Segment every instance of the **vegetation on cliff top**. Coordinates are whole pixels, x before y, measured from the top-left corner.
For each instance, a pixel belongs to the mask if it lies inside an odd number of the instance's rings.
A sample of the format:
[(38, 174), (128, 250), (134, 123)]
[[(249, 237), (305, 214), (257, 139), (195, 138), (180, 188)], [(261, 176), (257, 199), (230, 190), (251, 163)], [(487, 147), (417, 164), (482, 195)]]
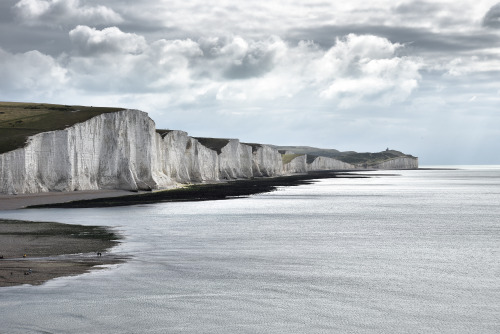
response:
[(297, 157), (305, 155), (303, 154), (282, 154), (282, 161), (284, 165), (289, 163), (294, 159)]
[(356, 165), (360, 165), (373, 166), (380, 163), (397, 158), (404, 157), (414, 158), (413, 156), (404, 154), (402, 152), (391, 150), (384, 151), (375, 153), (361, 153), (353, 152), (349, 154), (337, 157), (339, 161), (340, 160), (352, 164)]
[(269, 145), (272, 147), (281, 151), (292, 151), (297, 154), (308, 154), (308, 163), (311, 163), (316, 157), (321, 156), (333, 158), (343, 162), (366, 167), (374, 166), (379, 163), (401, 157), (415, 158), (414, 156), (405, 154), (399, 151), (389, 149), (381, 152), (373, 153), (360, 153), (352, 151), (347, 151), (343, 152), (333, 149), (324, 149), (306, 146), (279, 146)]
[(229, 142), (229, 139), (213, 138), (194, 137), (199, 143), (208, 148), (212, 150), (216, 151), (219, 156), (221, 153), (222, 148), (226, 146)]
[(33, 103), (0, 102), (0, 153), (11, 151), (25, 146), (27, 138), (36, 134), (49, 131), (60, 130), (102, 114), (124, 110), (123, 108), (111, 108), (49, 104)]
[(163, 138), (168, 134), (173, 131), (175, 130), (163, 129), (156, 129), (156, 133), (161, 134), (159, 135)]

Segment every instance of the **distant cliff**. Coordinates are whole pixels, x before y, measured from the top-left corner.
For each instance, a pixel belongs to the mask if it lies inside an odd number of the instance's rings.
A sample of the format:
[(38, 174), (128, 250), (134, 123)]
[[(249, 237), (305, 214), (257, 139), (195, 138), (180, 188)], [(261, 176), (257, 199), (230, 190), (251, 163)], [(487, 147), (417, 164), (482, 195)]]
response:
[(317, 164), (321, 165), (325, 158), (330, 158), (335, 160), (333, 164), (340, 167), (332, 169), (342, 169), (338, 163), (339, 162), (345, 162), (344, 167), (350, 164), (350, 168), (373, 169), (411, 169), (418, 168), (418, 158), (403, 153), (399, 151), (386, 149), (385, 151), (373, 153), (360, 153), (352, 151), (343, 152), (333, 149), (324, 149), (306, 146), (280, 146), (270, 145), (271, 147), (283, 152), (292, 152), (296, 154), (304, 154), (308, 156), (308, 163), (312, 163), (310, 161), (314, 157), (319, 157), (323, 158), (318, 160)]
[[(154, 123), (145, 112), (137, 110), (123, 110), (102, 113), (89, 119), (58, 130), (43, 132), (29, 136), (25, 146), (0, 154), (0, 193), (9, 194), (31, 193), (53, 191), (64, 191), (110, 189), (143, 190), (170, 188), (182, 184), (285, 175), (317, 170), (346, 169), (355, 169), (360, 167), (330, 157), (314, 156), (292, 152), (280, 152), (269, 145), (240, 143), (238, 139), (193, 138), (183, 131), (157, 130)], [(398, 160), (381, 162), (377, 168), (391, 169), (396, 168), (416, 168), (419, 161), (400, 157)]]
[(418, 168), (418, 158), (412, 157), (400, 157), (398, 158), (394, 158), (374, 164), (371, 168), (380, 169), (414, 169)]

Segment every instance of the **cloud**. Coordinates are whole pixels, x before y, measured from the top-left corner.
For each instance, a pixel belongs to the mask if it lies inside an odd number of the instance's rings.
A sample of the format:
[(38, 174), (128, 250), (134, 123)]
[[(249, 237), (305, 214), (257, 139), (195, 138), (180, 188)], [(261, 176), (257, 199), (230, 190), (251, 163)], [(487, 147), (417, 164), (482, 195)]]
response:
[[(171, 105), (196, 104), (202, 106), (243, 102), (256, 104), (279, 100), (291, 103), (304, 99), (320, 101), (336, 107), (347, 108), (368, 104), (387, 105), (405, 100), (418, 86), (420, 64), (418, 59), (396, 55), (404, 46), (376, 36), (351, 34), (337, 40), (334, 46), (326, 50), (311, 42), (303, 41), (297, 44), (289, 44), (277, 36), (256, 40), (235, 36), (201, 38), (197, 41), (189, 39), (157, 40), (149, 43), (143, 36), (124, 32), (115, 26), (101, 30), (81, 25), (68, 32), (73, 46), (72, 51), (56, 59), (36, 51), (24, 54), (10, 55), (9, 62), (25, 63), (11, 68), (23, 67), (26, 78), (45, 77), (47, 82), (67, 80), (69, 89), (96, 94), (151, 94), (162, 95)], [(23, 86), (29, 89), (34, 85), (21, 81)], [(50, 84), (39, 88), (50, 90)], [(38, 68), (36, 63), (46, 64)]]
[(317, 63), (317, 76), (326, 87), (319, 92), (321, 97), (338, 101), (340, 107), (350, 107), (368, 102), (377, 104), (388, 105), (394, 102), (404, 101), (418, 85), (420, 62), (416, 59), (396, 56), (396, 51), (404, 46), (392, 43), (387, 39), (369, 35), (359, 36), (350, 33), (344, 40), (339, 39), (334, 47), (327, 51), (325, 55)]
[(278, 37), (274, 36), (258, 41), (245, 39), (239, 36), (231, 36), (233, 37), (215, 38), (202, 38), (199, 42), (200, 47), (203, 51), (205, 58), (211, 65), (223, 69), (220, 73), (215, 75), (228, 79), (246, 79), (263, 76), (274, 68), (277, 63), (286, 52), (287, 47), (284, 41)]
[(25, 53), (13, 54), (0, 49), (0, 76), (2, 79), (0, 82), (0, 89), (4, 95), (13, 94), (16, 96), (20, 95), (24, 95), (28, 98), (33, 98), (33, 96), (44, 96), (51, 95), (56, 91), (62, 89), (67, 80), (67, 70), (59, 65), (57, 61), (51, 57), (43, 54), (37, 51), (30, 51)]
[[(2, 99), (62, 103), (133, 107), (149, 111), (158, 126), (183, 129), (199, 135), (228, 136), (273, 143), (292, 141), (296, 143), (365, 150), (384, 148), (396, 141), (400, 147), (418, 155), (415, 145), (423, 133), (427, 133), (428, 153), (432, 155), (439, 138), (462, 138), (462, 142), (452, 141), (440, 151), (458, 152), (467, 138), (462, 133), (479, 136), (488, 129), (498, 132), (498, 120), (500, 60), (499, 27), (499, 0), (455, 0), (452, 6), (450, 0), (350, 1), (299, 0), (281, 1), (226, 1), (212, 2), (176, 0), (163, 1), (153, 0), (1, 0), (0, 6), (0, 74), (0, 94)], [(491, 151), (495, 149), (498, 135), (481, 143)], [(449, 125), (458, 115), (471, 115), (469, 119)], [(488, 122), (474, 124), (474, 115), (482, 115)]]
[(106, 53), (120, 53), (124, 54), (133, 53), (141, 53), (146, 46), (146, 42), (144, 37), (135, 34), (122, 32), (121, 30), (115, 27), (111, 27), (100, 30), (80, 25), (69, 32), (69, 38), (80, 54), (88, 55)]
[(405, 2), (397, 4), (394, 8), (394, 12), (399, 14), (406, 15), (416, 16), (421, 15), (432, 15), (438, 12), (442, 9), (441, 5), (435, 2), (419, 1), (413, 1), (411, 2)]
[(408, 57), (397, 57), (396, 52), (404, 46), (392, 43), (386, 39), (369, 35), (359, 36), (351, 34), (337, 41), (336, 45), (325, 51), (312, 42), (301, 42), (294, 47), (282, 41), (274, 41), (271, 45), (280, 45), (277, 55), (269, 68), (267, 63), (264, 71), (255, 73), (243, 79), (228, 81), (221, 86), (217, 93), (217, 99), (221, 101), (250, 101), (284, 99), (293, 100), (296, 95), (306, 96), (310, 99), (322, 100), (342, 108), (349, 108), (365, 104), (373, 104), (388, 105), (394, 102), (404, 101), (418, 85), (420, 60)]
[(43, 25), (50, 26), (84, 24), (114, 24), (123, 22), (123, 18), (113, 10), (107, 7), (99, 5), (97, 6), (87, 6), (81, 5), (79, 0), (20, 0), (13, 8), (17, 17), (21, 19), (24, 24), (31, 26)]
[(303, 40), (313, 40), (324, 48), (329, 48), (336, 40), (340, 36), (344, 36), (350, 33), (357, 35), (373, 35), (385, 38), (395, 43), (407, 45), (407, 50), (411, 50), (412, 54), (425, 54), (431, 57), (437, 54), (441, 54), (463, 52), (469, 52), (483, 49), (498, 44), (498, 36), (494, 33), (487, 33), (483, 30), (479, 31), (472, 31), (466, 34), (457, 31), (443, 32), (436, 32), (426, 28), (417, 28), (401, 26), (368, 25), (348, 24), (343, 26), (329, 25), (317, 26), (310, 28), (295, 28), (290, 30), (287, 35), (287, 39), (296, 41)]
[(497, 3), (497, 4), (491, 7), (485, 15), (483, 19), (483, 26), (491, 28), (500, 28), (500, 3)]
[[(164, 94), (171, 97), (173, 101), (183, 102), (183, 93), (191, 89), (196, 90), (198, 80), (194, 80), (194, 71), (199, 67), (195, 65), (196, 60), (202, 53), (197, 43), (190, 40), (159, 40), (148, 44), (143, 37), (135, 34), (124, 33), (115, 27), (108, 28), (101, 30), (81, 26), (74, 29), (70, 34), (75, 50), (67, 60), (67, 68), (71, 75), (74, 86), (81, 90), (111, 94)], [(185, 95), (191, 98), (196, 96), (192, 93)]]

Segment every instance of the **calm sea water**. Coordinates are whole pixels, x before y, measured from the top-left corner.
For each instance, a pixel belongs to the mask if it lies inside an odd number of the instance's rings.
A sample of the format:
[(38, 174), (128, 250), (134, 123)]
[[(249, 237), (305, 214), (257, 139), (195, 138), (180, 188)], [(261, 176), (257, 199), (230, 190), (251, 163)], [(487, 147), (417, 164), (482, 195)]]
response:
[(0, 217), (113, 226), (125, 236), (125, 241), (113, 251), (134, 256), (128, 263), (74, 277), (55, 279), (43, 285), (0, 288), (0, 333), (500, 333), (500, 165), (449, 170), (433, 170), (378, 172), (385, 175), (362, 179), (328, 179), (309, 185), (289, 188), (248, 198), (223, 201), (160, 204), (107, 209), (50, 209), (0, 212)]

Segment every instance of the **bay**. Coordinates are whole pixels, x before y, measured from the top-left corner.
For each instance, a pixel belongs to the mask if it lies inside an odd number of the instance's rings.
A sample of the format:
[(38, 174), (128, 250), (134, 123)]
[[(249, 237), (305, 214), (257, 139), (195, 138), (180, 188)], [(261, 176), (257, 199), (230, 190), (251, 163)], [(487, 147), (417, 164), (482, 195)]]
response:
[(0, 288), (0, 333), (351, 333), (499, 333), (500, 326), (500, 166), (459, 166), (457, 170), (428, 170), (365, 172), (370, 178), (341, 178), (320, 180), (314, 184), (280, 189), (274, 192), (223, 201), (168, 203), (129, 207), (93, 209), (43, 209), (0, 212), (0, 217), (17, 219), (111, 226), (125, 236), (124, 242), (112, 251), (132, 257), (129, 262), (79, 276), (59, 278), (41, 285)]

